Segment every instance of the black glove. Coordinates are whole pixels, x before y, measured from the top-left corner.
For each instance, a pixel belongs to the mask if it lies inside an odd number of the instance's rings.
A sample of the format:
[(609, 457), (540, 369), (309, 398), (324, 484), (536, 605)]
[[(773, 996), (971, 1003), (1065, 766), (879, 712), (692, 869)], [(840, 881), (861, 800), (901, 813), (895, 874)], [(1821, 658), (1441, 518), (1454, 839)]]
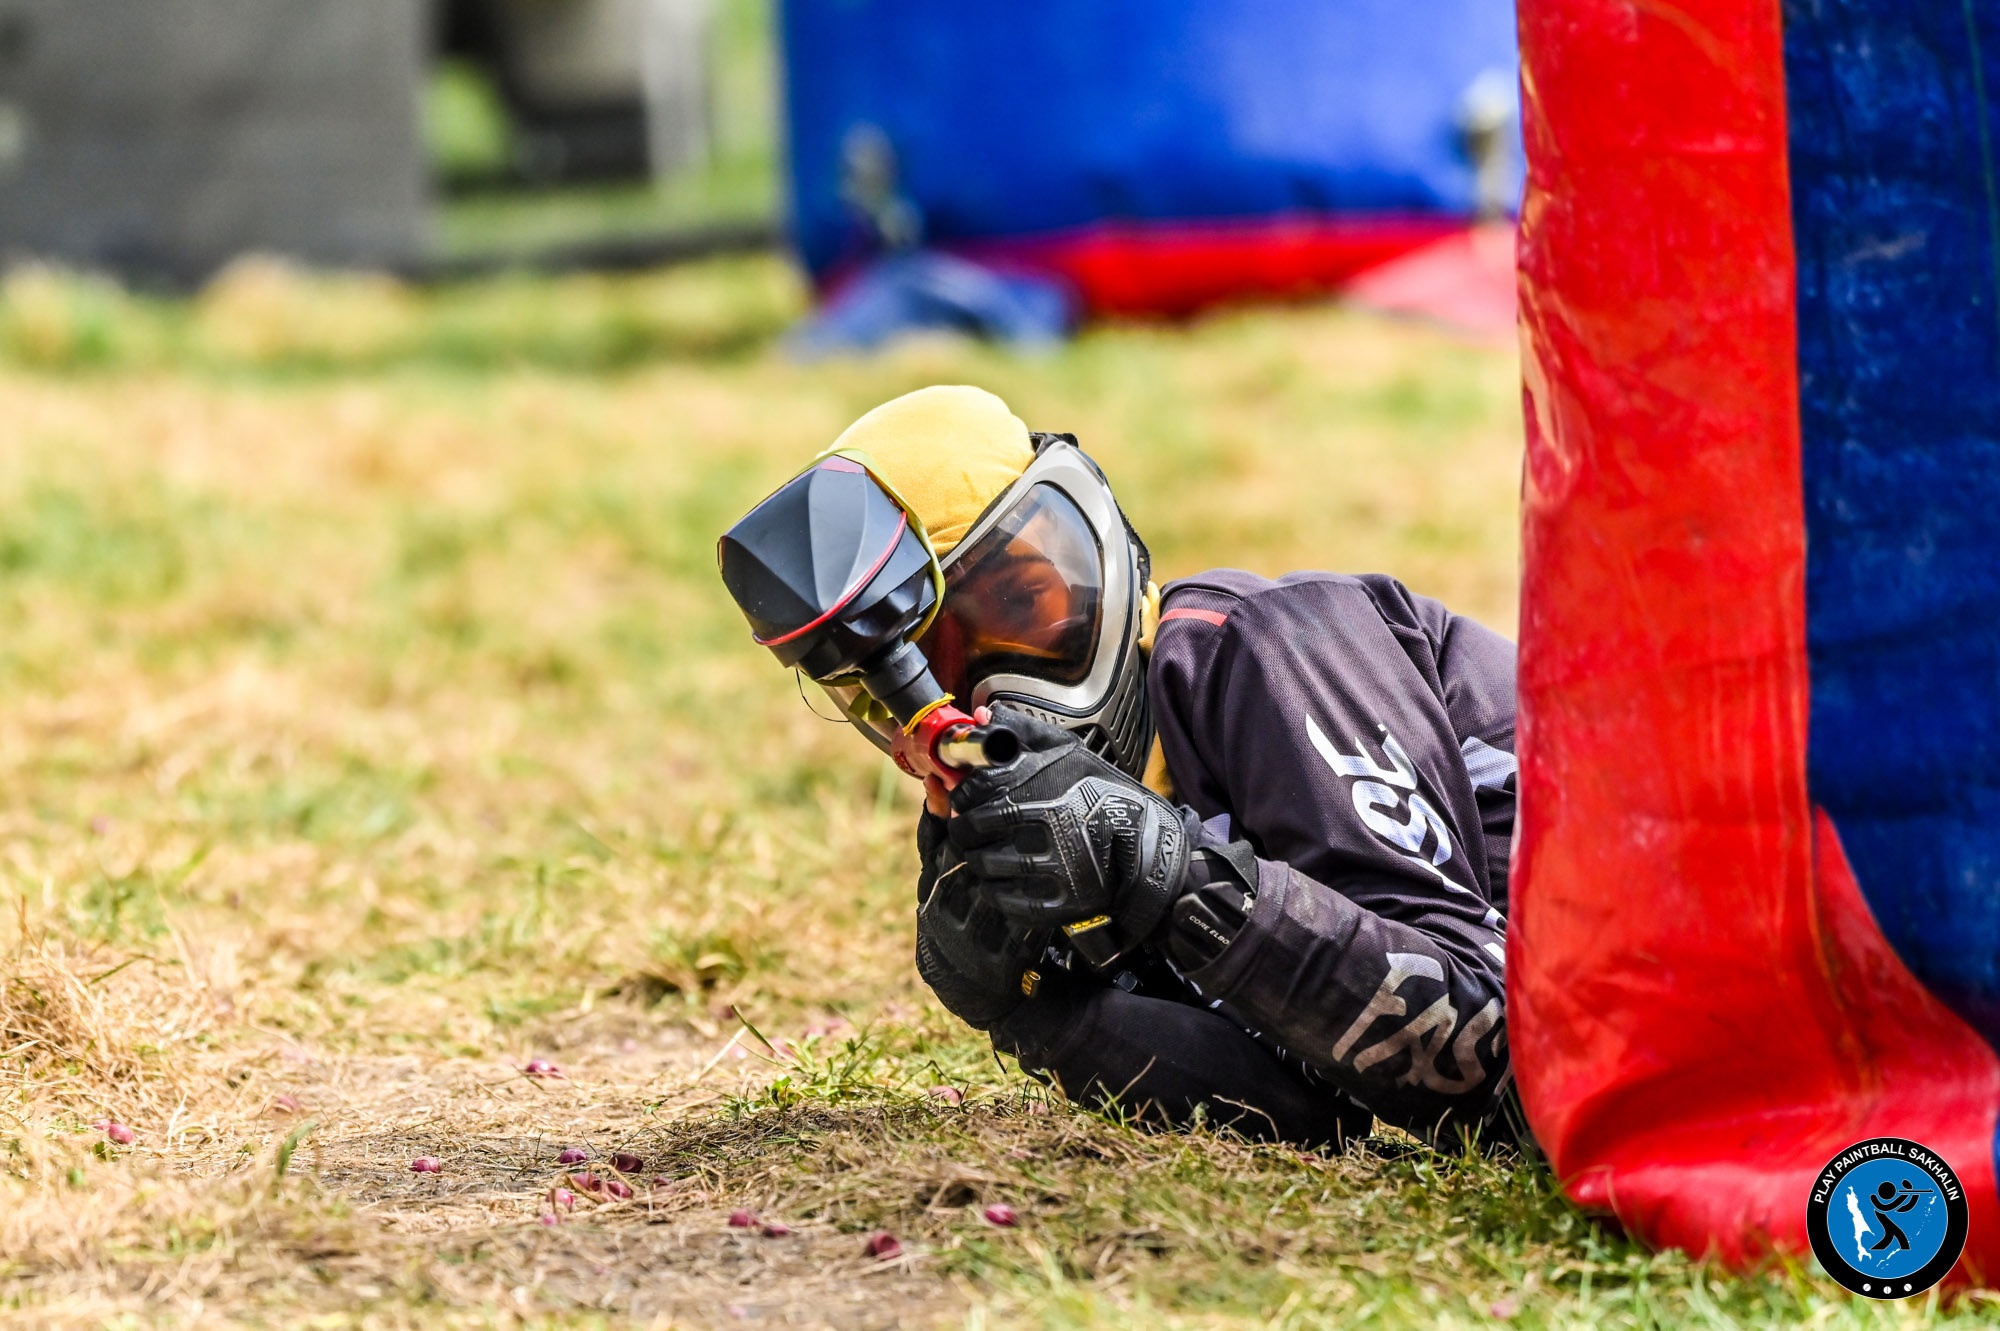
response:
[(1106, 966), (1155, 934), (1185, 887), (1193, 844), (1181, 810), (1087, 750), (1073, 733), (1011, 709), (1004, 718), (1022, 740), (1023, 756), (1005, 768), (979, 770), (967, 776), (950, 796), (957, 815), (947, 823), (948, 834), (985, 899), (1011, 920), (1027, 926), (1061, 926), (1078, 952), (1095, 966)]
[(918, 894), (916, 959), (919, 974), (947, 1009), (977, 1029), (988, 1030), (1020, 1005), (1032, 985), (1023, 978), (1048, 947), (1049, 930), (1011, 922), (982, 897), (945, 831), (945, 820), (925, 811), (917, 827), (920, 864)]
[(946, 820), (926, 809), (921, 812), (917, 829), (917, 845), (919, 860), (919, 875), (917, 887), (917, 904), (920, 910), (928, 901), (940, 876), (964, 863), (955, 848), (951, 845), (946, 830)]

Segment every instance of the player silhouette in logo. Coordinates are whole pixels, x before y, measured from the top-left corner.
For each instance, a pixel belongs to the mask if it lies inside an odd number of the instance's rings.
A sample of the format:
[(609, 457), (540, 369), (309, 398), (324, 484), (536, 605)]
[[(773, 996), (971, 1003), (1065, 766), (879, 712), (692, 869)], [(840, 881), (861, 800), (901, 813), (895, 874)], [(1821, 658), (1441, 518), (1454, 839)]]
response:
[(1870, 1246), (1870, 1251), (1883, 1251), (1893, 1245), (1907, 1251), (1911, 1246), (1907, 1236), (1890, 1215), (1908, 1213), (1930, 1189), (1916, 1187), (1906, 1180), (1897, 1185), (1886, 1180), (1878, 1185), (1871, 1199), (1873, 1209), (1885, 1232), (1881, 1239)]

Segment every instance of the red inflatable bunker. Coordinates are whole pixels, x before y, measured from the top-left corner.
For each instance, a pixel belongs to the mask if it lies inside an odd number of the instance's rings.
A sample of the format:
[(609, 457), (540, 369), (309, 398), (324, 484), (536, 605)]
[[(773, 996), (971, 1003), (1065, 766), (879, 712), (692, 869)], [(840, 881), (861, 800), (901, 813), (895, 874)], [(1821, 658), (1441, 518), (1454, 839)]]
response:
[(1528, 174), (1519, 248), (1528, 441), (1521, 688), (1521, 822), (1510, 932), (1510, 1040), (1529, 1118), (1570, 1194), (1652, 1241), (1738, 1262), (1805, 1246), (1807, 1196), (1818, 1170), (1850, 1143), (1880, 1135), (1915, 1139), (1951, 1163), (1970, 1202), (1969, 1240), (1956, 1278), (2000, 1281), (1994, 1152), (2000, 1078), (2000, 180), (2000, 3), (1913, 5), (1904, 0), (1520, 0)]

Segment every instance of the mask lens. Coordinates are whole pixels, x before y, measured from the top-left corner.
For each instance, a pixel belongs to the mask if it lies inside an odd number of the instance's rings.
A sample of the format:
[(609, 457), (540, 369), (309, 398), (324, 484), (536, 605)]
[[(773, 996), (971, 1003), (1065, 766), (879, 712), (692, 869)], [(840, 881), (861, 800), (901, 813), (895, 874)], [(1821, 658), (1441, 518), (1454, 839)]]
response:
[(998, 673), (1017, 673), (1059, 684), (1080, 683), (1090, 672), (1102, 616), (1103, 562), (1097, 538), (1076, 504), (1052, 485), (1036, 485), (1002, 520), (971, 547), (956, 553), (945, 570), (946, 594), (942, 611), (919, 642), (940, 685), (966, 703), (981, 680)]

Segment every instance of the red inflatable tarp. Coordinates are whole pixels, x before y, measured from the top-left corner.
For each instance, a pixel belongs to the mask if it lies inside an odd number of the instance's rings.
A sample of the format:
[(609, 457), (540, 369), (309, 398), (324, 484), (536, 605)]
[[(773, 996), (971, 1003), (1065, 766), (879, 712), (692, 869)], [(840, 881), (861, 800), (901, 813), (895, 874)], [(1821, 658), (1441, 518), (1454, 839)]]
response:
[[(1520, 690), (1521, 815), (1510, 926), (1510, 1041), (1530, 1123), (1574, 1199), (1614, 1213), (1644, 1239), (1739, 1263), (1806, 1246), (1806, 1204), (1813, 1177), (1844, 1146), (1879, 1134), (1917, 1139), (1954, 1166), (1972, 1207), (1960, 1280), (2000, 1278), (1992, 932), (2000, 885), (1989, 756), (1996, 754), (1993, 569), (2000, 568), (2000, 506), (1962, 505), (1956, 486), (1997, 498), (1999, 468), (1962, 465), (1943, 483), (1930, 462), (2000, 426), (1994, 279), (1986, 93), (1972, 11), (1917, 15), (1890, 1), (1783, 7), (1772, 0), (1693, 0), (1669, 6), (1521, 0), (1527, 183), (1519, 249), (1528, 443)], [(1909, 137), (1900, 157), (1884, 106), (1896, 107)], [(1935, 374), (1957, 366), (1941, 407)], [(1989, 616), (1963, 628), (1951, 605)]]

